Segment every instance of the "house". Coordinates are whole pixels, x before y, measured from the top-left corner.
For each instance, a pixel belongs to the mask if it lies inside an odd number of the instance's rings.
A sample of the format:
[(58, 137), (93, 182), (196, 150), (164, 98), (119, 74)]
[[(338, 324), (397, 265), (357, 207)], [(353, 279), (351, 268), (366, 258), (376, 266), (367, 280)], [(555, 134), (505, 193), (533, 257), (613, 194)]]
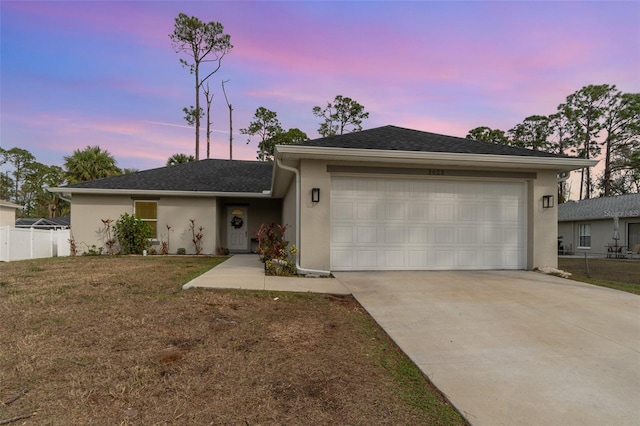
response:
[(49, 218), (20, 218), (16, 219), (15, 224), (15, 228), (30, 228), (50, 230), (51, 229), (65, 229), (69, 228), (70, 224), (70, 216), (61, 216), (63, 217)]
[(250, 252), (252, 233), (262, 222), (273, 221), (288, 224), (287, 238), (299, 247), (297, 266), (302, 273), (326, 273), (330, 271), (361, 270), (490, 269), (528, 269), (545, 266), (556, 266), (557, 209), (554, 203), (558, 173), (597, 164), (593, 161), (391, 126), (385, 126), (364, 131), (275, 147), (274, 163), (244, 161), (204, 160), (51, 189), (71, 196), (71, 223), (76, 242), (104, 245), (103, 219), (115, 220), (123, 213), (132, 213), (154, 226), (156, 241), (170, 239), (170, 253), (182, 246), (193, 253), (188, 221), (195, 218), (196, 227), (203, 226), (204, 253), (214, 253), (219, 246), (234, 252)]
[(0, 227), (9, 226), (13, 227), (15, 225), (16, 217), (16, 210), (24, 208), (16, 204), (0, 199)]
[[(569, 201), (558, 206), (558, 240), (564, 252), (586, 253), (600, 255), (623, 254), (628, 249), (632, 249), (640, 243), (640, 194), (628, 194), (618, 196), (587, 199), (579, 201)], [(617, 217), (617, 234), (615, 227)]]

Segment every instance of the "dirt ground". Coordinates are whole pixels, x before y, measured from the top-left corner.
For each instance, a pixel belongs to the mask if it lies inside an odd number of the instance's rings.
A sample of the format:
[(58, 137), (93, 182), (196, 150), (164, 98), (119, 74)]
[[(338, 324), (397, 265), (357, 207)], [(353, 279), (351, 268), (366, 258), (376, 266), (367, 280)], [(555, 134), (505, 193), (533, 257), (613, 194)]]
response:
[(181, 285), (224, 259), (200, 257), (113, 257), (101, 256), (0, 263), (0, 420), (23, 425), (180, 425), (341, 424), (360, 425), (383, 424), (465, 424), (462, 418), (401, 353), (353, 298), (309, 294), (181, 289)]

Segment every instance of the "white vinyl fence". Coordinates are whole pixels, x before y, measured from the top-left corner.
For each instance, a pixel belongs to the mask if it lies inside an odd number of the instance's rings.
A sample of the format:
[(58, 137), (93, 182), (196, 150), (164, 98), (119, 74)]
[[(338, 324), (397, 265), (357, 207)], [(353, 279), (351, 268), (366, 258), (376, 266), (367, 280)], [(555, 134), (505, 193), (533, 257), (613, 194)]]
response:
[(70, 256), (70, 229), (56, 230), (40, 230), (32, 228), (17, 228), (6, 226), (0, 228), (0, 261), (9, 261), (60, 256)]

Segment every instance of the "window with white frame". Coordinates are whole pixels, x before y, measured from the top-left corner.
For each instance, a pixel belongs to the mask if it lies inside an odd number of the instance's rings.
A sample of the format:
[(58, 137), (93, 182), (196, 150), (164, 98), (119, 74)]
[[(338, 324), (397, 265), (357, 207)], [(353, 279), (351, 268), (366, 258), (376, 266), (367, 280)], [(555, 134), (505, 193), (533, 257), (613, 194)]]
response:
[(155, 239), (157, 238), (157, 201), (137, 200), (134, 203), (134, 215), (139, 219), (149, 224), (153, 230), (152, 238)]
[(579, 247), (584, 248), (590, 248), (591, 246), (591, 229), (590, 224), (580, 224), (579, 227)]

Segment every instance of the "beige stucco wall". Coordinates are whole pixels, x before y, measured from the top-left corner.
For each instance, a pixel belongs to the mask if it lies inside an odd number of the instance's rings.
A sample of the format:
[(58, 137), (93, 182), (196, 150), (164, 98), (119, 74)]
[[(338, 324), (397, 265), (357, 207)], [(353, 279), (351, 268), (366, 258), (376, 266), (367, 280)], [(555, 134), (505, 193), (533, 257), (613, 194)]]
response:
[[(330, 269), (330, 211), (331, 173), (327, 171), (327, 165), (350, 165), (348, 163), (308, 160), (302, 160), (299, 165), (301, 173), (301, 231), (300, 263), (303, 268), (326, 270)], [(550, 209), (542, 209), (542, 195), (554, 195), (554, 202), (557, 203), (556, 171), (534, 171), (520, 168), (511, 170), (517, 172), (537, 172), (537, 179), (527, 181), (527, 269), (546, 266), (557, 267), (557, 205)], [(321, 199), (319, 203), (311, 203), (311, 190), (314, 186), (321, 189)], [(285, 197), (284, 217), (288, 217), (290, 208), (287, 197)], [(385, 167), (380, 163), (364, 163), (357, 163), (361, 166)], [(393, 167), (428, 167), (408, 164), (403, 166), (395, 165)]]
[(282, 201), (282, 225), (289, 225), (285, 233), (285, 239), (290, 242), (291, 245), (297, 244), (296, 239), (297, 226), (296, 225), (296, 190), (295, 179), (292, 179), (288, 188)]
[[(159, 241), (169, 239), (170, 253), (175, 253), (177, 249), (183, 247), (187, 253), (195, 253), (191, 232), (189, 230), (189, 219), (195, 219), (196, 227), (204, 226), (203, 253), (208, 254), (214, 253), (217, 242), (215, 229), (216, 203), (214, 198), (180, 197), (160, 197), (155, 199), (158, 203), (158, 240), (154, 246), (156, 250), (160, 251)], [(105, 238), (104, 229), (101, 219), (111, 219), (115, 221), (124, 213), (133, 214), (133, 206), (134, 200), (131, 196), (97, 195), (73, 194), (71, 206), (71, 229), (80, 253), (84, 252), (92, 245), (99, 247), (104, 247)], [(171, 232), (167, 231), (166, 225), (171, 226)]]
[[(326, 162), (302, 160), (300, 164), (301, 177), (300, 192), (300, 225), (301, 229), (300, 242), (300, 266), (307, 269), (330, 270), (330, 209), (331, 175), (326, 170)], [(320, 188), (320, 203), (311, 203), (311, 194), (312, 188)]]
[(5, 226), (11, 226), (11, 227), (15, 226), (16, 216), (16, 209), (13, 207), (4, 206), (0, 205), (0, 227)]
[[(529, 269), (545, 267), (550, 267), (557, 268), (557, 173), (554, 171), (539, 171), (536, 179), (529, 182), (528, 201), (528, 242), (527, 253), (528, 257), (527, 268)], [(544, 195), (553, 195), (554, 201), (554, 208), (543, 208), (542, 200)]]

